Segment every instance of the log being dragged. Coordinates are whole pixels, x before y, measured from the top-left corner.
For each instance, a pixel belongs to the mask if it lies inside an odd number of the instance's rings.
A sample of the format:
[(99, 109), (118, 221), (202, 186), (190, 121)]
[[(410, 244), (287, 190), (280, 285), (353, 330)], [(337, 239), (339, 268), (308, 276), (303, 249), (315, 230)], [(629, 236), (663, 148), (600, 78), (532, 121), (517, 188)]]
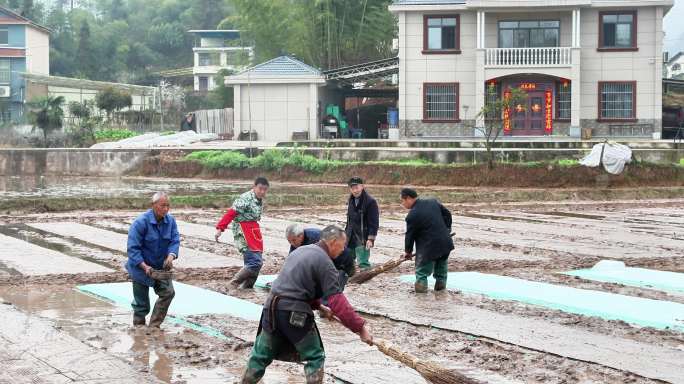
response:
[(379, 274), (393, 269), (409, 259), (402, 257), (397, 259), (393, 259), (377, 266), (371, 268), (367, 270), (363, 271), (357, 273), (349, 279), (349, 283), (357, 284), (361, 284), (371, 279)]

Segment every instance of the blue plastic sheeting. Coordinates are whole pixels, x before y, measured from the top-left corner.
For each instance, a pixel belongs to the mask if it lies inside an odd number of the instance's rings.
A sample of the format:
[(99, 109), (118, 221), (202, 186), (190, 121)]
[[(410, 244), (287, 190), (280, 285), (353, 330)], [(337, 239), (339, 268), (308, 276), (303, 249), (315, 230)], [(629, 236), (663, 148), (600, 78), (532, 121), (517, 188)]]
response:
[[(684, 304), (640, 298), (603, 292), (530, 281), (503, 276), (470, 272), (448, 273), (447, 287), (469, 293), (483, 294), (494, 299), (517, 301), (587, 316), (594, 316), (610, 320), (621, 320), (632, 324), (662, 329), (669, 328), (684, 332)], [(415, 276), (411, 275), (400, 276), (401, 281), (415, 283)], [(434, 284), (434, 280), (430, 279), (430, 285)]]
[(684, 273), (678, 273), (640, 268), (626, 267), (624, 263), (619, 261), (603, 260), (590, 269), (582, 269), (562, 273), (567, 275), (576, 276), (584, 279), (621, 284), (629, 286), (641, 287), (673, 292), (684, 292)]
[(259, 275), (256, 282), (255, 283), (255, 287), (266, 289), (270, 290), (270, 286), (272, 282), (276, 279), (278, 275)]
[[(229, 296), (213, 291), (177, 282), (174, 283), (175, 296), (169, 309), (169, 314), (178, 317), (206, 314), (225, 314), (244, 319), (258, 321), (262, 311), (262, 306), (237, 298)], [(78, 286), (79, 290), (107, 299), (122, 307), (130, 308), (133, 298), (132, 283), (121, 283), (93, 284)], [(155, 292), (150, 288), (151, 301), (156, 300)]]

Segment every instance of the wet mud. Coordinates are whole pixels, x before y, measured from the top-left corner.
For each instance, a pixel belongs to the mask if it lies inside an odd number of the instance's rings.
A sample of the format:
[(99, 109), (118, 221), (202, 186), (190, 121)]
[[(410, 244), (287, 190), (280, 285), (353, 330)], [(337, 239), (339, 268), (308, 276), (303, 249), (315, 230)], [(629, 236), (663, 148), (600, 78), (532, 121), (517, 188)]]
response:
[[(684, 370), (664, 369), (647, 359), (628, 367), (629, 356), (639, 356), (639, 345), (654, 353), (676, 356), (684, 351), (684, 333), (640, 327), (623, 322), (570, 314), (537, 306), (451, 291), (436, 295), (431, 290), (423, 299), (414, 293), (411, 285), (399, 282), (398, 275), (414, 273), (412, 261), (360, 285), (348, 285), (346, 293), (368, 323), (375, 337), (384, 339), (419, 357), (497, 383), (641, 383), (684, 382)], [(60, 231), (85, 225), (115, 240), (124, 234), (140, 210), (88, 210), (57, 213), (0, 215), (0, 235), (58, 253), (67, 258), (111, 269), (107, 271), (30, 275), (21, 270), (22, 260), (14, 267), (0, 262), (0, 297), (5, 306), (46, 322), (62, 333), (129, 365), (138, 376), (169, 383), (234, 383), (242, 372), (257, 330), (257, 323), (225, 315), (207, 314), (188, 317), (184, 320), (221, 331), (228, 339), (220, 339), (172, 321), (165, 322), (161, 331), (131, 327), (131, 311), (75, 290), (79, 284), (129, 281), (123, 267), (126, 249), (88, 236), (60, 235)], [(684, 303), (684, 295), (642, 288), (585, 280), (559, 274), (570, 269), (590, 267), (602, 259), (621, 260), (629, 266), (684, 272), (684, 210), (681, 198), (639, 201), (598, 201), (447, 204), (453, 212), (457, 246), (449, 261), (449, 271), (478, 271), (605, 292)], [(328, 357), (326, 382), (375, 383), (385, 382), (379, 372), (393, 372), (392, 382), (421, 382), (421, 378), (363, 343), (337, 324), (319, 321)], [(262, 229), (266, 238), (264, 274), (278, 273), (287, 255), (283, 228), (293, 220), (317, 227), (344, 223), (344, 210), (342, 206), (266, 207)], [(181, 241), (187, 252), (200, 252), (228, 260), (241, 260), (228, 237), (220, 243), (213, 241), (213, 226), (223, 213), (222, 209), (171, 208), (176, 220), (185, 223)], [(175, 280), (262, 304), (267, 291), (232, 289), (228, 283), (240, 266), (180, 266), (176, 269)], [(377, 263), (403, 253), (403, 219), (406, 212), (390, 201), (382, 204), (381, 230), (370, 260)], [(302, 365), (277, 362), (268, 370), (267, 383), (303, 383)], [(615, 341), (626, 348), (624, 359), (600, 351), (610, 349), (610, 345), (573, 344), (573, 337)], [(539, 328), (538, 335), (524, 333), (533, 325)], [(458, 319), (476, 318), (467, 328)], [(544, 338), (557, 330), (558, 340)], [(500, 325), (493, 319), (509, 319)]]

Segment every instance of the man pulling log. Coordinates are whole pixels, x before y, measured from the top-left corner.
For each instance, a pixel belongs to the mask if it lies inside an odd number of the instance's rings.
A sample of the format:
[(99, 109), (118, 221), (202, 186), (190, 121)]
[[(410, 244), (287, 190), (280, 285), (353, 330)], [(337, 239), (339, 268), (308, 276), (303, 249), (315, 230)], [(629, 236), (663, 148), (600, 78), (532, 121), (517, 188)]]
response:
[[(274, 359), (285, 361), (300, 361), (305, 362), (304, 368), (307, 384), (322, 383), (324, 378), (324, 366), (325, 356), (321, 339), (314, 319), (313, 310), (318, 310), (322, 317), (339, 320), (345, 327), (358, 334), (361, 340), (372, 346), (373, 340), (363, 319), (357, 315), (340, 289), (337, 271), (332, 261), (344, 251), (346, 240), (345, 231), (335, 226), (329, 226), (321, 230), (320, 241), (315, 244), (298, 247), (286, 260), (278, 276), (272, 285), (270, 294), (265, 302), (255, 343), (241, 381), (244, 384), (257, 383), (263, 376), (266, 369)], [(327, 299), (329, 308), (321, 304), (322, 299)]]
[(413, 252), (414, 244), (416, 249), (415, 256), (416, 276), (415, 293), (425, 293), (428, 289), (427, 278), (432, 274), (436, 281), (434, 288), (436, 292), (446, 288), (448, 269), (448, 258), (450, 253), (454, 248), (451, 232), (452, 218), (451, 212), (435, 199), (419, 199), (416, 191), (410, 188), (403, 188), (400, 193), (401, 205), (409, 211), (405, 219), (406, 223), (405, 246), (405, 258), (409, 259), (414, 256)]

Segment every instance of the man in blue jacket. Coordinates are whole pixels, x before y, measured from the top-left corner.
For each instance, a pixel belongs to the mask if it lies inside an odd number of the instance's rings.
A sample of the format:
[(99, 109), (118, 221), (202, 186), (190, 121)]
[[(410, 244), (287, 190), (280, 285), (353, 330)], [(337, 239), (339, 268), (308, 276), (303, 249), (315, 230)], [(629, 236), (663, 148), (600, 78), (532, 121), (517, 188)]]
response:
[[(304, 228), (304, 226), (298, 223), (292, 223), (286, 229), (286, 237), (291, 246), (288, 255), (298, 248), (304, 246), (319, 243), (322, 230), (315, 228)], [(333, 260), (334, 265), (339, 272), (339, 281), (342, 292), (343, 291), (349, 278), (355, 274), (355, 261), (352, 252), (349, 248), (345, 248), (343, 252), (338, 257)]]
[(150, 311), (149, 287), (153, 288), (158, 297), (150, 317), (149, 326), (158, 328), (164, 319), (175, 293), (171, 279), (155, 279), (155, 270), (172, 270), (173, 262), (178, 256), (180, 237), (174, 217), (168, 213), (170, 208), (169, 198), (167, 194), (162, 192), (156, 192), (152, 198), (152, 208), (138, 217), (129, 228), (127, 247), (128, 260), (126, 267), (133, 282), (133, 292), (134, 298), (132, 306), (134, 312), (133, 321), (133, 326), (145, 325), (145, 317)]

